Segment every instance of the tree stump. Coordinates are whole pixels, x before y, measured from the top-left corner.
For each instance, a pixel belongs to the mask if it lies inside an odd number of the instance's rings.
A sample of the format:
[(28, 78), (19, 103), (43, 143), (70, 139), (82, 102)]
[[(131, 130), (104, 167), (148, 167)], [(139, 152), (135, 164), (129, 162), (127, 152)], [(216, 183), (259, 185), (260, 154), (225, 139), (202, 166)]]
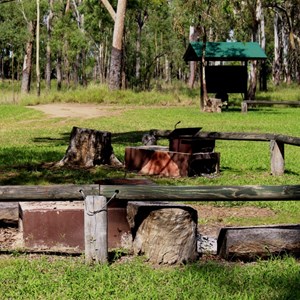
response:
[(98, 165), (106, 164), (116, 166), (120, 166), (123, 164), (115, 157), (111, 143), (111, 133), (106, 131), (99, 131), (91, 129), (73, 127), (71, 132), (69, 145), (64, 156), (55, 166), (65, 166), (92, 167)]
[(127, 211), (127, 218), (132, 231), (133, 243), (133, 250), (135, 255), (144, 254), (150, 262), (157, 264), (167, 264), (184, 263), (196, 260), (200, 256), (197, 252), (197, 211), (190, 207), (185, 205), (166, 203), (168, 202), (128, 202)]
[(213, 98), (209, 98), (206, 103), (204, 108), (204, 112), (216, 112), (220, 113), (222, 112), (222, 108), (223, 104), (221, 99)]

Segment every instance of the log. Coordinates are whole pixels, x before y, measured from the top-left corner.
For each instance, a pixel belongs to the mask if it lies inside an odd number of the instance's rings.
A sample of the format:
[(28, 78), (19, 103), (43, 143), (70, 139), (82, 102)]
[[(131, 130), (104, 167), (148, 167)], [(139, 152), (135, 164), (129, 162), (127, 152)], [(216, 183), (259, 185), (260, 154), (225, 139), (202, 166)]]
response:
[(197, 252), (197, 211), (190, 207), (185, 205), (176, 205), (163, 202), (159, 203), (133, 202), (129, 202), (127, 208), (127, 218), (132, 231), (133, 241), (133, 248), (134, 254), (138, 255), (142, 254), (146, 256), (149, 261), (156, 264), (173, 264), (184, 263), (196, 260), (200, 256)]
[[(261, 133), (237, 132), (207, 132), (201, 131), (194, 135), (192, 139), (197, 139), (214, 140), (229, 140), (252, 141), (267, 141), (276, 140), (282, 142), (286, 144), (292, 144), (290, 145), (300, 146), (300, 137), (295, 137), (284, 135), (279, 134)], [(157, 138), (167, 138), (172, 131), (170, 130), (165, 130), (151, 129), (149, 133)]]
[(1, 203), (0, 201), (0, 223), (12, 223), (17, 224), (18, 222), (19, 212), (18, 203), (16, 202), (11, 202)]
[(56, 166), (60, 167), (64, 166), (91, 167), (98, 165), (108, 164), (114, 166), (120, 166), (123, 164), (115, 157), (111, 143), (111, 133), (106, 131), (99, 131), (91, 129), (73, 127), (70, 137), (69, 145), (64, 156), (56, 165)]
[(100, 194), (108, 198), (117, 190), (119, 191), (117, 199), (121, 200), (136, 201), (206, 201), (262, 201), (283, 201), (300, 200), (300, 185), (265, 186), (254, 185), (244, 186), (158, 186), (152, 187), (140, 185), (139, 186), (105, 185), (100, 185)]
[(66, 185), (62, 185), (40, 186), (0, 186), (0, 202), (8, 202), (31, 201), (72, 201), (79, 200), (83, 201), (83, 196), (81, 192), (82, 190), (85, 195), (99, 195), (99, 185), (95, 184), (89, 185), (79, 185), (70, 184)]
[(297, 256), (300, 256), (300, 225), (275, 225), (271, 226), (264, 226), (221, 228), (218, 240), (218, 253), (220, 257), (233, 260), (235, 259), (252, 260), (259, 258), (267, 258), (273, 255), (290, 254)]
[(155, 188), (148, 185), (78, 185), (67, 185), (35, 186), (0, 186), (0, 202), (39, 201), (72, 201), (79, 200), (83, 201), (83, 195), (79, 192), (82, 190), (85, 195), (102, 195), (109, 199), (118, 189), (117, 199), (123, 201), (193, 201), (255, 201), (259, 200), (268, 201), (289, 201), (300, 200), (300, 185), (261, 186), (260, 185), (238, 186), (155, 186)]

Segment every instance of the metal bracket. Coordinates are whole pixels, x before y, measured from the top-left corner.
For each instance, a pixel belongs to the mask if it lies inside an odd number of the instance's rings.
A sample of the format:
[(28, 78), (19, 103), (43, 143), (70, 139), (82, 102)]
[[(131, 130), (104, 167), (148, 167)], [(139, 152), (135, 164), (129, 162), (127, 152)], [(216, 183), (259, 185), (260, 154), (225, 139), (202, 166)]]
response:
[[(115, 199), (119, 192), (119, 190), (115, 190), (114, 194), (111, 197), (107, 202), (101, 209), (94, 211), (87, 211), (87, 215), (92, 216), (103, 211), (106, 211), (107, 209), (107, 205), (114, 199)], [(78, 191), (81, 193), (85, 201), (86, 197), (84, 193), (83, 190)]]

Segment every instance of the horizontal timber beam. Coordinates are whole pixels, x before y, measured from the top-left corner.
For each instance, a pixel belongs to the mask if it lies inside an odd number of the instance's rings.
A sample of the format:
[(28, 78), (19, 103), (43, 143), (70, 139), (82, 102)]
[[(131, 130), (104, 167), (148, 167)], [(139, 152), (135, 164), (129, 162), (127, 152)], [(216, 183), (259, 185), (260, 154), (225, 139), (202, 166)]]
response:
[(108, 198), (116, 191), (118, 191), (117, 199), (123, 200), (146, 201), (254, 201), (261, 200), (265, 201), (284, 200), (300, 200), (300, 185), (270, 186), (148, 186), (138, 185), (136, 186), (100, 185), (100, 194)]
[(268, 100), (244, 100), (243, 103), (252, 104), (275, 105), (281, 105), (279, 104), (286, 105), (291, 105), (300, 106), (300, 101), (286, 101)]
[[(280, 134), (260, 133), (236, 132), (208, 132), (200, 131), (199, 133), (195, 134), (192, 138), (199, 138), (215, 140), (229, 140), (252, 141), (270, 141), (275, 140), (287, 144), (295, 145), (296, 146), (300, 146), (300, 137), (294, 137)], [(170, 130), (163, 130), (151, 129), (150, 134), (156, 137), (167, 138), (172, 131)], [(191, 138), (189, 135), (185, 138)], [(184, 138), (185, 136), (180, 136)]]
[(84, 195), (99, 195), (99, 185), (96, 184), (92, 185), (60, 185), (38, 186), (0, 186), (0, 202), (5, 202), (36, 201), (74, 201), (83, 200), (83, 194), (79, 191), (83, 191)]
[(124, 185), (94, 185), (63, 185), (41, 186), (0, 186), (0, 202), (42, 201), (84, 201), (83, 195), (80, 191), (86, 196), (91, 195), (99, 195), (104, 196), (108, 199), (112, 197), (117, 190), (118, 193), (116, 198), (123, 201), (172, 201), (176, 202), (185, 201), (255, 201), (259, 200), (266, 201), (276, 201), (281, 200), (285, 201), (294, 200), (300, 200), (300, 185), (266, 186), (253, 185), (245, 186), (178, 186)]

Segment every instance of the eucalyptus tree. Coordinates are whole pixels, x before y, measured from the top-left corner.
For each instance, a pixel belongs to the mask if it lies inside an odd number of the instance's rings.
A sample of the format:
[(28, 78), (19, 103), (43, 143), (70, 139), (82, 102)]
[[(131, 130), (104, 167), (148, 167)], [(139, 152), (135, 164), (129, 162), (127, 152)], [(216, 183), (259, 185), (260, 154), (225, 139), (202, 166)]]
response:
[[(239, 9), (239, 14), (241, 14), (245, 26), (243, 26), (244, 31), (243, 34), (243, 40), (249, 40), (260, 43), (261, 47), (265, 49), (266, 38), (265, 37), (265, 28), (264, 9), (262, 4), (262, 0), (246, 0), (241, 2)], [(255, 99), (256, 90), (257, 84), (258, 68), (257, 61), (253, 60), (250, 65), (249, 80), (248, 90), (247, 94), (249, 99)]]
[(25, 49), (23, 66), (22, 73), (21, 92), (25, 93), (29, 93), (31, 86), (32, 69), (33, 49), (35, 39), (36, 21), (36, 3), (28, 0), (19, 0), (18, 7), (22, 14), (24, 19), (25, 25), (27, 28), (27, 36), (26, 34), (27, 39)]
[(16, 4), (12, 1), (2, 1), (0, 4), (2, 4), (0, 8), (0, 25), (1, 29), (0, 34), (0, 60), (1, 66), (0, 73), (2, 79), (9, 78), (20, 77), (19, 72), (20, 71), (18, 66), (21, 65), (21, 60), (23, 57), (23, 50), (25, 41), (26, 33), (26, 27), (24, 27), (23, 18), (22, 16), (16, 8)]
[(282, 80), (288, 83), (292, 81), (296, 81), (300, 83), (300, 0), (292, 0), (284, 1), (278, 0), (276, 1), (267, 1), (266, 5), (273, 10), (274, 16), (274, 50), (273, 71), (272, 69), (274, 83), (278, 85)]
[[(82, 5), (81, 1), (68, 1), (65, 3), (55, 0), (53, 3), (53, 18), (51, 34), (51, 40), (50, 44), (53, 57), (56, 63), (56, 67), (57, 89), (60, 90), (62, 86), (62, 81), (65, 80), (67, 84), (67, 88), (69, 88), (72, 80), (77, 84), (80, 70), (81, 78), (84, 77), (83, 72), (84, 64), (79, 63), (79, 56), (87, 51), (89, 47), (89, 43), (83, 28), (83, 15), (79, 15), (80, 6)], [(79, 19), (81, 20), (79, 24)]]
[(150, 89), (153, 78), (157, 87), (163, 78), (166, 82), (170, 82), (172, 77), (172, 67), (175, 61), (175, 50), (180, 46), (174, 40), (178, 41), (175, 35), (169, 33), (172, 28), (172, 22), (169, 5), (166, 1), (158, 0), (148, 0), (146, 1), (133, 1), (128, 4), (126, 25), (125, 44), (126, 60), (125, 71), (129, 85), (137, 89)]
[(110, 14), (107, 13), (107, 9), (102, 5), (99, 5), (99, 0), (85, 0), (82, 5), (82, 9), (85, 15), (85, 23), (84, 28), (86, 37), (89, 41), (89, 68), (93, 70), (93, 79), (102, 83), (106, 83), (109, 71), (109, 65), (111, 50), (111, 45), (110, 41), (112, 38), (112, 30), (114, 21)]
[(106, 0), (101, 0), (101, 1), (107, 9), (111, 16), (114, 21), (113, 39), (112, 43), (111, 56), (110, 70), (109, 79), (109, 88), (113, 90), (120, 89), (121, 85), (122, 58), (123, 36), (124, 32), (124, 28), (125, 16), (126, 12), (127, 0), (118, 0), (117, 7), (115, 11), (110, 2)]
[(52, 28), (53, 16), (54, 18), (53, 10), (53, 6), (54, 0), (48, 0), (48, 4), (49, 4), (48, 10), (45, 16), (45, 17), (47, 36), (46, 41), (47, 39), (46, 46), (46, 62), (45, 75), (46, 87), (49, 92), (51, 89), (51, 77), (52, 69), (51, 50), (51, 40)]

